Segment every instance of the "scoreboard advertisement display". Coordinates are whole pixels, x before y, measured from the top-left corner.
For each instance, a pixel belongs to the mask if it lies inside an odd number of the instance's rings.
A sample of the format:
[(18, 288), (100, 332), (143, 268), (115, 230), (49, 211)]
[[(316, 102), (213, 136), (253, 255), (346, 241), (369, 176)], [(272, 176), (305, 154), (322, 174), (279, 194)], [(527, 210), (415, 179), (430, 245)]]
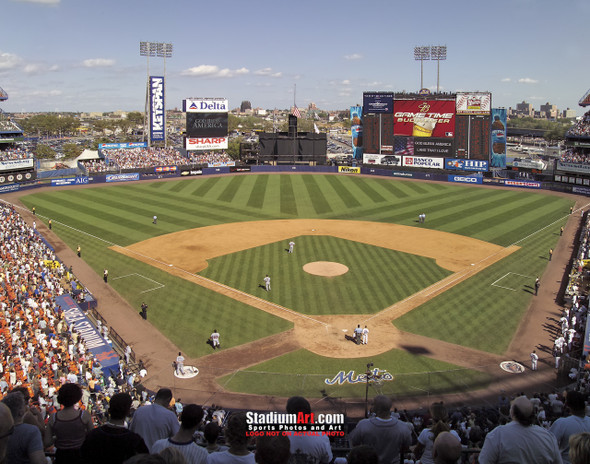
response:
[(195, 98), (183, 100), (183, 109), (186, 113), (186, 135), (185, 148), (188, 150), (203, 150), (224, 149), (228, 149), (228, 100), (221, 98)]
[(399, 136), (430, 137), (438, 137), (453, 138), (455, 130), (455, 100), (395, 100), (394, 105), (394, 135)]

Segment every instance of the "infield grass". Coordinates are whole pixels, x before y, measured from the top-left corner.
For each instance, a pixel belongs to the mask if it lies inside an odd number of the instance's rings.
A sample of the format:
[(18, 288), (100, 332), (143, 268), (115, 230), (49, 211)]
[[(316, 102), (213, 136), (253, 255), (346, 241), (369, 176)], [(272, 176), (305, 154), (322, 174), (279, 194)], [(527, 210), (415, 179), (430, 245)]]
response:
[[(53, 230), (73, 249), (81, 243), (84, 258), (101, 276), (103, 268), (109, 268), (111, 285), (137, 309), (143, 300), (150, 305), (150, 320), (189, 356), (199, 356), (210, 352), (204, 340), (215, 326), (222, 334), (225, 346), (235, 346), (250, 340), (285, 330), (292, 326), (281, 319), (256, 310), (108, 249), (113, 244), (124, 246), (155, 236), (192, 228), (234, 222), (289, 218), (344, 219), (396, 223), (460, 234), (506, 246), (516, 243), (521, 250), (393, 322), (404, 330), (496, 353), (504, 352), (530, 301), (534, 277), (542, 274), (547, 262), (547, 252), (559, 240), (559, 227), (565, 224), (573, 200), (540, 192), (505, 190), (380, 178), (358, 178), (348, 175), (242, 175), (187, 179), (176, 181), (126, 184), (52, 192), (48, 190), (23, 197), (22, 202), (29, 207), (35, 206), (39, 219), (53, 219)], [(361, 294), (357, 284), (336, 291), (367, 302), (366, 307), (381, 307), (426, 283), (414, 283), (407, 279), (396, 280), (390, 266), (375, 263), (369, 270), (380, 273), (381, 284)], [(268, 272), (263, 257), (273, 253), (283, 256), (285, 244), (276, 243), (250, 252), (247, 265), (241, 277), (236, 257), (211, 264), (219, 279), (227, 279), (251, 294), (249, 278), (260, 280)], [(273, 297), (286, 306), (297, 305), (298, 294), (312, 295), (318, 307), (329, 306), (320, 302), (321, 293), (332, 291), (302, 280), (300, 286), (279, 283), (276, 276), (273, 280)], [(531, 285), (521, 285), (516, 292), (490, 285), (509, 272), (531, 276)], [(324, 256), (320, 249), (330, 247), (335, 260), (343, 249), (357, 245), (340, 242), (337, 246), (313, 242), (308, 245), (309, 258)], [(146, 292), (146, 279), (117, 278), (137, 273), (165, 286)], [(296, 238), (296, 253), (289, 258), (300, 259), (305, 237)], [(359, 254), (358, 261), (379, 249), (349, 252)], [(426, 213), (426, 224), (417, 224), (417, 214)], [(153, 215), (158, 215), (157, 227), (150, 222)]]

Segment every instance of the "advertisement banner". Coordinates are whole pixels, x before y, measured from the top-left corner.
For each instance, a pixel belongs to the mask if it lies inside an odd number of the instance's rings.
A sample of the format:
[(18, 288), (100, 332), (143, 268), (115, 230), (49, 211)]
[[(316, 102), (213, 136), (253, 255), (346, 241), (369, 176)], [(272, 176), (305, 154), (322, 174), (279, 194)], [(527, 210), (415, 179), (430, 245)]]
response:
[(362, 159), (363, 151), (363, 137), (362, 114), (362, 107), (358, 106), (350, 107), (351, 127), (352, 144), (353, 152), (353, 157), (356, 159)]
[(115, 149), (138, 148), (146, 148), (147, 146), (147, 142), (130, 142), (126, 143), (109, 143), (99, 144), (98, 147), (100, 149)]
[(140, 179), (140, 177), (139, 173), (123, 173), (119, 174), (107, 174), (106, 177), (105, 181), (108, 182), (117, 182), (136, 181)]
[(338, 167), (338, 171), (339, 173), (356, 174), (360, 174), (361, 172), (361, 168), (359, 167), (339, 166)]
[(449, 175), (448, 175), (448, 181), (450, 182), (463, 183), (482, 184), (482, 177), (472, 176)]
[(228, 136), (225, 137), (187, 137), (185, 147), (188, 150), (201, 150), (224, 149), (228, 149)]
[(191, 176), (202, 175), (203, 173), (201, 169), (197, 169), (193, 170), (182, 170), (180, 175), (183, 176)]
[(183, 100), (183, 112), (190, 113), (226, 113), (229, 111), (228, 100), (223, 98), (196, 98), (194, 99), (187, 99)]
[(403, 177), (410, 178), (414, 177), (412, 172), (405, 172), (395, 171), (392, 173), (394, 177)]
[(496, 108), (491, 110), (491, 118), (492, 122), (491, 127), (491, 135), (490, 139), (491, 147), (491, 159), (490, 166), (492, 167), (504, 169), (506, 168), (506, 135), (507, 113), (506, 108)]
[(481, 160), (460, 159), (456, 159), (445, 159), (445, 168), (451, 170), (474, 171), (488, 171), (488, 162)]
[(230, 166), (230, 171), (231, 173), (242, 172), (251, 172), (251, 167), (249, 166), (242, 166), (238, 167), (234, 165), (235, 166)]
[(455, 127), (455, 101), (444, 100), (442, 101), (429, 100), (425, 101), (411, 100), (395, 100), (394, 105), (394, 135), (421, 137), (441, 137), (450, 138), (454, 137)]
[(178, 166), (159, 166), (154, 168), (154, 172), (157, 173), (173, 173), (177, 171), (178, 170)]
[(195, 138), (202, 137), (224, 137), (228, 135), (228, 113), (195, 113), (193, 112), (186, 115), (186, 133), (187, 137)]
[(401, 156), (376, 154), (368, 154), (364, 153), (363, 156), (363, 164), (387, 165), (396, 166), (400, 166), (402, 161)]
[(413, 167), (433, 169), (444, 169), (444, 158), (421, 157), (411, 156), (404, 156), (402, 166), (409, 167)]
[(55, 179), (51, 180), (51, 186), (58, 186), (77, 185), (81, 185), (88, 184), (89, 178), (85, 176), (81, 176), (83, 177), (67, 178)]
[(491, 93), (463, 93), (459, 92), (456, 96), (456, 114), (481, 115), (486, 115), (490, 114), (491, 108)]
[(103, 371), (106, 376), (119, 373), (119, 355), (114, 351), (109, 343), (99, 334), (97, 330), (75, 301), (70, 295), (62, 295), (56, 297), (56, 304), (60, 307), (69, 326), (74, 328), (78, 334), (82, 337), (87, 348), (100, 363)]
[(21, 187), (17, 184), (11, 184), (9, 185), (1, 185), (0, 188), (0, 193), (8, 193), (18, 191), (20, 188)]
[(525, 188), (537, 188), (537, 189), (541, 188), (541, 184), (540, 182), (532, 181), (525, 181), (517, 180), (505, 179), (504, 181), (504, 185), (507, 186)]
[(442, 157), (454, 155), (454, 146), (453, 139), (445, 138), (436, 138), (432, 137), (428, 138), (418, 137), (414, 137), (414, 155), (419, 156), (440, 156)]
[(377, 113), (393, 113), (393, 100), (394, 96), (392, 92), (363, 92), (363, 107), (364, 114)]
[(165, 140), (165, 106), (164, 83), (164, 77), (160, 76), (150, 76), (149, 81), (149, 100), (150, 122), (150, 139), (156, 141)]
[(0, 161), (0, 171), (9, 171), (29, 169), (34, 169), (34, 161), (32, 157), (27, 159), (11, 160), (6, 160)]
[(557, 170), (565, 172), (573, 172), (586, 174), (590, 174), (590, 165), (581, 163), (564, 162), (559, 160), (557, 162)]

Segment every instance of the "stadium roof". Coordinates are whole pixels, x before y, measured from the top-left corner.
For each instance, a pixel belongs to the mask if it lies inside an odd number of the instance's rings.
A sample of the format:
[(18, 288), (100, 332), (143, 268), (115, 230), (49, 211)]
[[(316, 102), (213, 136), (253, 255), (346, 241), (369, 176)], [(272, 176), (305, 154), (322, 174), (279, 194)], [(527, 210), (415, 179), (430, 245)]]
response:
[(8, 95), (0, 86), (0, 101), (4, 101), (8, 99)]
[(589, 89), (580, 100), (579, 103), (579, 105), (583, 107), (590, 106), (590, 89)]

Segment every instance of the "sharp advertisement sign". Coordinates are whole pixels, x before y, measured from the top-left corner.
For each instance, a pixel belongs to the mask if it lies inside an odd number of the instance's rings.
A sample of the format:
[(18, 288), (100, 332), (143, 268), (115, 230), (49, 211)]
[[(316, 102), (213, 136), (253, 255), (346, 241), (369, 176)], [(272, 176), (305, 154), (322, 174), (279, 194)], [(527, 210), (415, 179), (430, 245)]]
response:
[(450, 138), (454, 137), (455, 127), (455, 100), (428, 100), (424, 101), (416, 100), (396, 100), (394, 103), (394, 135), (399, 136), (430, 137), (441, 137)]
[(228, 100), (221, 98), (194, 98), (183, 100), (183, 109), (186, 113), (186, 133), (185, 148), (188, 150), (203, 150), (228, 149)]
[(150, 105), (149, 109), (150, 113), (150, 139), (156, 141), (165, 140), (165, 106), (164, 83), (164, 77), (158, 76), (150, 76), (149, 81), (149, 99)]

